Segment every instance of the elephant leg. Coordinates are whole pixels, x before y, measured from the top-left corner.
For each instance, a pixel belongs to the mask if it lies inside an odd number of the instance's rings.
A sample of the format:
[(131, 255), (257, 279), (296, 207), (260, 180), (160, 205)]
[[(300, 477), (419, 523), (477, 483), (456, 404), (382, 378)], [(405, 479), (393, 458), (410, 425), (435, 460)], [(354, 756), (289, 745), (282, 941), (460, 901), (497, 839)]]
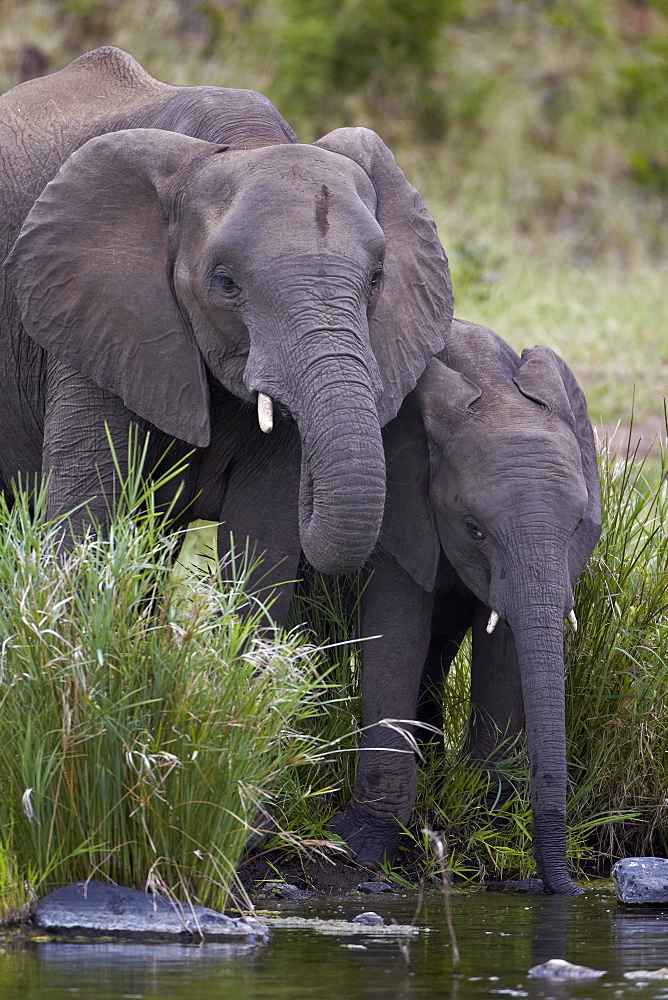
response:
[[(435, 593), (431, 627), (431, 637), (423, 669), (420, 687), (417, 716), (418, 721), (440, 730), (443, 723), (443, 687), (453, 661), (467, 632), (471, 626), (476, 603), (476, 599), (460, 581), (449, 579), (445, 583), (439, 582)], [(442, 744), (442, 737), (427, 730), (421, 730), (420, 734), (425, 742)]]
[[(400, 825), (408, 823), (416, 795), (417, 777), (415, 754), (403, 732), (412, 737), (421, 673), (428, 646), (433, 597), (414, 581), (391, 556), (381, 552), (372, 557), (373, 573), (365, 590), (362, 607), (362, 636), (369, 639), (363, 643), (362, 692), (362, 733), (356, 780), (352, 798), (345, 810), (330, 821), (328, 829), (342, 837), (359, 862), (369, 865), (376, 864), (392, 854), (398, 844), (401, 831)], [(382, 724), (382, 720), (401, 720), (392, 724), (395, 728)]]
[(512, 743), (520, 734), (524, 725), (523, 701), (518, 658), (511, 628), (501, 619), (490, 636), (486, 630), (490, 609), (478, 601), (473, 618), (471, 684), (471, 714), (464, 754), (472, 761), (488, 769), (497, 788), (491, 790), (490, 796), (505, 802), (513, 788), (505, 778), (494, 770), (494, 763), (506, 757)]
[[(253, 419), (247, 430), (247, 440), (232, 464), (219, 518), (218, 539), (218, 552), (223, 578), (231, 582), (250, 566), (250, 571), (246, 577), (246, 590), (266, 607), (266, 617), (270, 624), (285, 625), (298, 571), (301, 549), (299, 536), (298, 509), (300, 466), (299, 438), (295, 427), (290, 423), (281, 424), (268, 436), (257, 429), (257, 421), (252, 413)], [(257, 609), (257, 604), (250, 604), (248, 613), (253, 614)]]
[(62, 539), (67, 548), (73, 538), (80, 536), (91, 521), (106, 525), (119, 493), (120, 486), (110, 447), (112, 441), (122, 475), (127, 471), (128, 434), (131, 423), (137, 419), (124, 405), (120, 397), (99, 388), (91, 380), (60, 363), (50, 360), (48, 369), (42, 472), (49, 477), (47, 500), (47, 510), (50, 517), (70, 513), (67, 530)]

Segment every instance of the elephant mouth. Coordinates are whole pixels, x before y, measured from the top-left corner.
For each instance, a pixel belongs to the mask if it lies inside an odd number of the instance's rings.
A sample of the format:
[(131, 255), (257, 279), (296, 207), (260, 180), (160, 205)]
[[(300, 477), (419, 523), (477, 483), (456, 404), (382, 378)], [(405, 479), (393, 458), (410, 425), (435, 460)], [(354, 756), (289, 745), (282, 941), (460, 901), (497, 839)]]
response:
[(296, 427), (296, 421), (290, 409), (278, 399), (260, 390), (252, 390), (253, 401), (256, 411), (258, 424), (265, 433), (270, 433), (275, 425), (289, 423)]
[[(497, 610), (491, 609), (486, 628), (486, 632), (491, 635), (494, 631), (499, 621), (502, 617)], [(570, 628), (573, 633), (576, 633), (578, 629), (578, 623), (574, 608), (572, 608), (569, 613), (564, 613), (564, 620), (567, 621)]]

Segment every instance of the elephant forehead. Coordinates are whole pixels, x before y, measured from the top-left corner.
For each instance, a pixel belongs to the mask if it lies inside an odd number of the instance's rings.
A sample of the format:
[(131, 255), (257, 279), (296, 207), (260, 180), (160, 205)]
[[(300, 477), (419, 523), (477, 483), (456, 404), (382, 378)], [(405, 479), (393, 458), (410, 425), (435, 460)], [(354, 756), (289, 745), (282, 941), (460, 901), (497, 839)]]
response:
[(254, 151), (250, 158), (248, 176), (252, 177), (254, 172), (265, 171), (291, 181), (302, 178), (315, 184), (326, 183), (333, 186), (342, 185), (352, 185), (360, 198), (364, 200), (370, 210), (375, 213), (377, 200), (374, 186), (370, 178), (360, 165), (350, 158), (335, 152), (314, 146), (294, 144), (269, 147)]
[[(365, 197), (360, 196), (356, 176), (346, 167), (340, 172), (318, 151), (308, 150), (317, 154), (299, 159), (283, 157), (274, 165), (268, 156), (256, 164), (253, 151), (235, 151), (233, 160), (226, 160), (226, 154), (207, 164), (188, 190), (181, 216), (185, 224), (185, 239), (239, 263), (259, 268), (283, 253), (317, 254), (329, 253), (355, 261), (364, 268), (385, 249), (385, 235), (374, 214), (375, 195), (368, 179), (358, 166), (366, 187)], [(318, 173), (305, 168), (316, 158), (327, 166)], [(271, 147), (281, 152), (283, 147)]]
[(331, 200), (347, 206), (359, 198), (371, 214), (375, 215), (377, 204), (376, 192), (371, 180), (364, 170), (352, 160), (340, 154), (310, 146), (293, 144), (267, 147), (254, 150), (231, 150), (210, 159), (203, 166), (196, 185), (205, 197), (211, 198), (221, 194), (228, 199), (246, 192), (267, 198), (276, 197), (292, 202), (322, 195), (325, 187)]
[(482, 409), (477, 413), (473, 412), (452, 428), (448, 450), (455, 454), (465, 449), (473, 456), (479, 457), (480, 461), (508, 463), (514, 458), (519, 463), (564, 463), (579, 470), (580, 449), (574, 433), (563, 421), (549, 413), (523, 413), (514, 409), (508, 413), (500, 413), (496, 409), (493, 416), (484, 414)]
[(579, 445), (572, 431), (558, 419), (545, 420), (534, 426), (508, 422), (490, 426), (484, 421), (468, 419), (467, 425), (452, 429), (446, 447), (447, 476), (452, 482), (453, 476), (466, 495), (479, 496), (481, 492), (498, 496), (499, 489), (506, 498), (525, 498), (532, 485), (539, 489), (546, 499), (551, 493), (555, 502), (564, 503), (564, 495), (577, 503), (586, 501), (587, 494)]

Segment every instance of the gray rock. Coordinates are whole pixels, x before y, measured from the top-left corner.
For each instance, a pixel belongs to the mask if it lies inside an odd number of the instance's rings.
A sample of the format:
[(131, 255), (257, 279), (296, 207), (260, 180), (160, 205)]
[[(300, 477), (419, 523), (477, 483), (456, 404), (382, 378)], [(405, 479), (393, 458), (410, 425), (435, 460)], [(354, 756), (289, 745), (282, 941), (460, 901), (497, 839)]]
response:
[(660, 980), (668, 980), (668, 966), (653, 970), (636, 970), (624, 972), (624, 978), (631, 980), (641, 980), (645, 981)]
[(429, 928), (412, 925), (389, 924), (367, 925), (345, 920), (332, 920), (291, 916), (285, 917), (266, 914), (265, 918), (270, 927), (288, 930), (308, 931), (323, 935), (344, 936), (368, 936), (372, 938), (410, 938), (429, 932)]
[(380, 925), (384, 924), (384, 919), (378, 914), (373, 911), (367, 911), (362, 913), (361, 913), (354, 917), (352, 923), (361, 924), (372, 926), (373, 925)]
[(54, 891), (38, 902), (35, 918), (36, 925), (50, 931), (85, 933), (93, 936), (110, 934), (133, 938), (151, 937), (190, 940), (194, 938), (248, 944), (264, 943), (270, 935), (267, 926), (254, 917), (232, 918), (210, 908), (195, 906), (112, 884), (91, 881), (73, 883)]
[(659, 905), (668, 906), (668, 860), (663, 858), (643, 857), (633, 857), (620, 860), (612, 867), (611, 872), (618, 900), (622, 903), (633, 905)]
[(528, 975), (534, 978), (545, 978), (558, 981), (598, 978), (605, 974), (605, 970), (596, 970), (585, 966), (577, 965), (561, 959), (552, 959), (544, 963), (533, 967), (528, 971)]
[(307, 890), (303, 890), (292, 884), (280, 882), (265, 883), (260, 893), (264, 897), (269, 896), (269, 898), (294, 901), (301, 901), (310, 899), (313, 893)]
[(537, 878), (528, 878), (517, 880), (505, 880), (488, 883), (486, 887), (488, 891), (525, 893), (530, 895), (537, 894), (544, 894), (544, 886), (541, 880)]
[(369, 881), (358, 884), (358, 891), (368, 894), (374, 894), (386, 892), (395, 892), (394, 888), (388, 883), (381, 881)]

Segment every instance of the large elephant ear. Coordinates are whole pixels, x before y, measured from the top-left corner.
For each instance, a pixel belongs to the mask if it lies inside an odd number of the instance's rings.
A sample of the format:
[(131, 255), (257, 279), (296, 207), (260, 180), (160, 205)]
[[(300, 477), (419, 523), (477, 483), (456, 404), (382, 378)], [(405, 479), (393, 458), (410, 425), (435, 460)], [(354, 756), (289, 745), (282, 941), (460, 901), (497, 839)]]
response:
[(377, 219), (386, 236), (387, 247), (384, 268), (384, 284), (370, 321), (370, 335), (372, 348), (378, 361), (383, 385), (383, 395), (379, 405), (381, 426), (396, 415), (405, 396), (413, 389), (430, 358), (442, 349), (452, 321), (453, 301), (448, 261), (438, 237), (435, 224), (418, 193), (406, 179), (393, 155), (377, 134), (367, 128), (339, 128), (318, 140), (315, 145), (343, 155), (359, 164), (369, 176), (377, 192)]
[(600, 485), (595, 439), (587, 408), (586, 399), (572, 372), (561, 358), (549, 348), (538, 346), (522, 351), (520, 366), (513, 377), (515, 383), (523, 394), (551, 410), (572, 428), (579, 442), (583, 471), (588, 493), (588, 502), (585, 514), (573, 537), (569, 550), (569, 570), (572, 583), (580, 575), (600, 536), (601, 530)]
[(415, 389), (403, 403), (399, 415), (383, 429), (383, 439), (386, 457), (387, 481), (385, 511), (380, 534), (380, 545), (427, 591), (434, 589), (441, 553), (441, 546), (432, 498), (433, 479), (441, 460), (440, 451), (447, 442), (453, 423), (466, 417), (468, 409), (481, 395), (481, 389), (466, 377), (435, 358), (429, 361)]
[(447, 444), (453, 426), (466, 418), (470, 407), (481, 397), (482, 391), (479, 385), (470, 378), (447, 364), (439, 358), (434, 358), (429, 363), (419, 381), (414, 396), (419, 406), (427, 433), (431, 452), (441, 451)]
[(170, 287), (168, 189), (177, 175), (225, 148), (178, 134), (152, 129), (131, 129), (93, 138), (71, 155), (34, 204), (5, 264), (16, 294), (26, 332), (50, 354), (122, 398), (126, 407), (167, 433), (200, 447), (210, 443), (209, 395), (204, 361)]

